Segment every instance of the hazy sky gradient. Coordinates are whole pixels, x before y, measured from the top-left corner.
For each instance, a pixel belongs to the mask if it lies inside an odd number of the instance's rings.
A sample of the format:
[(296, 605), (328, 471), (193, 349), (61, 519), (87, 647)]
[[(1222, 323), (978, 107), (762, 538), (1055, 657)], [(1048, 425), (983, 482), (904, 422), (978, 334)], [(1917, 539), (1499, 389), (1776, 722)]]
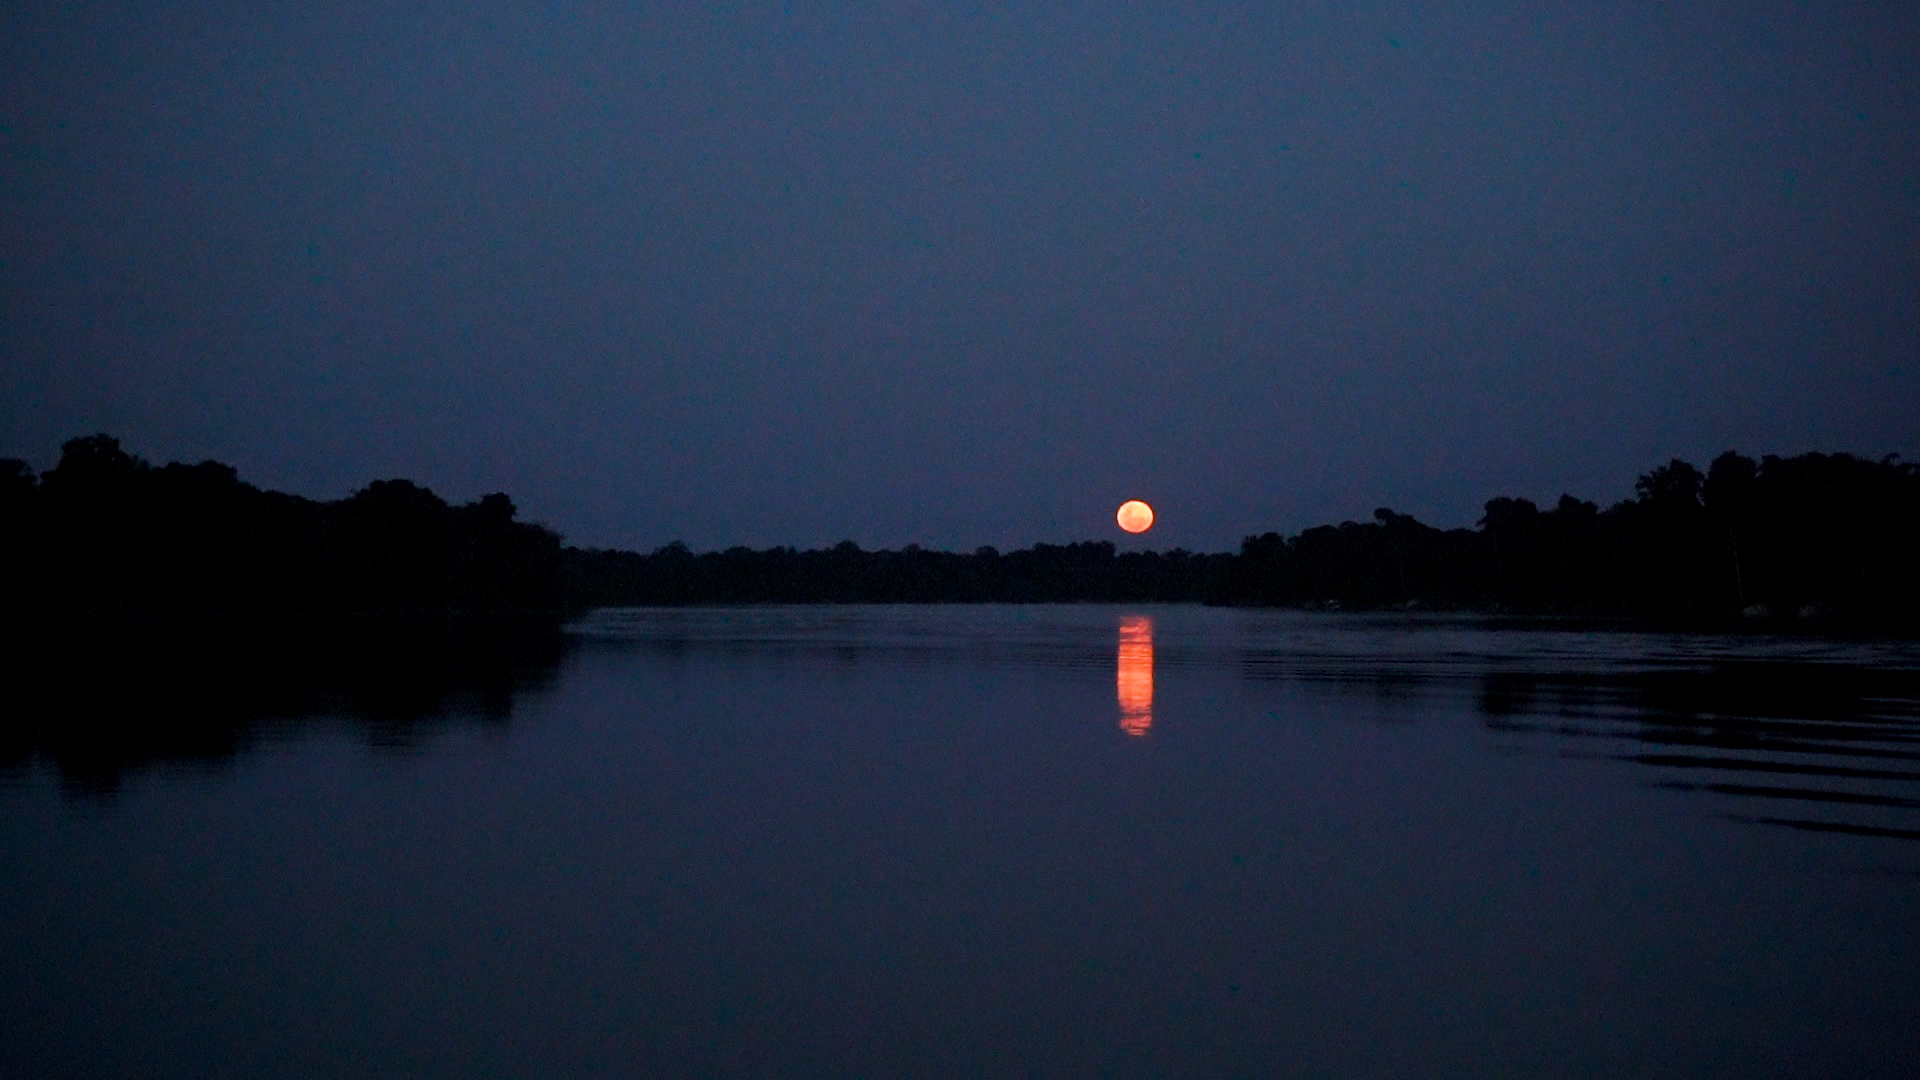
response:
[[(1444, 526), (1470, 524), (1490, 495), (1625, 497), (1636, 474), (1667, 458), (1822, 449), (1920, 457), (1920, 5), (1903, 4), (1141, 3), (492, 4), (182, 5), (10, 3), (0, 15), (0, 453), (51, 465), (64, 438), (103, 429), (154, 460), (220, 458), (259, 484), (333, 498), (377, 477), (408, 476), (459, 500), (499, 489), (579, 543), (651, 548), (664, 542), (959, 547), (1100, 537), (1140, 546), (1227, 549), (1246, 533), (1362, 517), (1384, 504)], [(1152, 501), (1161, 521), (1144, 540), (1124, 542), (1110, 515), (1129, 496)]]

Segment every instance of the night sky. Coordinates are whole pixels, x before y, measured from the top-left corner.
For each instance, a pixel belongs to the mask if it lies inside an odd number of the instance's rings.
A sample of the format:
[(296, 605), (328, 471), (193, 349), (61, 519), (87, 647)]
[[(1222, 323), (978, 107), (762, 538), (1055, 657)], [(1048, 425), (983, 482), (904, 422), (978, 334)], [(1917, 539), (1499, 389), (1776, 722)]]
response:
[[(1620, 498), (1667, 457), (1821, 450), (1920, 457), (1920, 4), (1737, 3), (679, 3), (15, 3), (0, 9), (0, 453), (51, 467), (65, 438), (105, 430), (154, 461), (222, 459), (255, 483), (333, 499), (377, 477), (407, 476), (457, 500), (500, 489), (576, 543), (630, 547), (857, 543), (958, 548), (1104, 537), (1137, 548), (1230, 549), (1244, 534), (1368, 516), (1383, 504), (1443, 526), (1470, 525), (1489, 496)], [(1161, 523), (1140, 540), (1114, 528), (1113, 507), (1133, 496), (1153, 502)]]

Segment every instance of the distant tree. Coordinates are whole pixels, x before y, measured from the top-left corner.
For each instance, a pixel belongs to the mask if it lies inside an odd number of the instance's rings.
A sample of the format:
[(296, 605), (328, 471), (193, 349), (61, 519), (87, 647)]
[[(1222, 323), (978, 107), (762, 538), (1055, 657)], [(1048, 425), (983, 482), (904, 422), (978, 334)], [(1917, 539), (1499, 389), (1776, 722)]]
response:
[(1726, 554), (1726, 563), (1736, 605), (1744, 609), (1749, 604), (1742, 546), (1753, 528), (1758, 467), (1756, 462), (1730, 450), (1721, 454), (1711, 463), (1702, 491), (1702, 500), (1709, 519)]
[(1640, 501), (1668, 513), (1684, 513), (1701, 508), (1701, 495), (1704, 478), (1697, 468), (1680, 459), (1672, 459), (1669, 463), (1641, 476), (1636, 483), (1636, 492)]
[(1675, 459), (1638, 479), (1635, 499), (1611, 511), (1624, 564), (1624, 596), (1633, 606), (1671, 616), (1694, 616), (1719, 607), (1732, 595), (1723, 595), (1711, 570), (1717, 564), (1701, 498), (1704, 476), (1686, 461)]
[(62, 493), (75, 492), (113, 493), (123, 491), (151, 467), (145, 461), (126, 452), (117, 439), (103, 434), (71, 439), (63, 444), (60, 462), (43, 478), (48, 490)]
[(1523, 610), (1533, 609), (1539, 602), (1537, 552), (1541, 522), (1537, 505), (1527, 498), (1497, 497), (1484, 503), (1482, 518), (1476, 523), (1490, 542), (1493, 567), (1493, 592), (1501, 606)]

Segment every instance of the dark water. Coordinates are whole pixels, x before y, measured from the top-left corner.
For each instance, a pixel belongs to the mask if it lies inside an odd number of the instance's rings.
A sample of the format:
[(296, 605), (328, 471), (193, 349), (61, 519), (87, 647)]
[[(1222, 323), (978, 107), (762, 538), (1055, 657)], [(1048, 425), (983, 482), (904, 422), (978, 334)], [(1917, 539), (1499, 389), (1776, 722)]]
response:
[(564, 640), (284, 642), (269, 637), (192, 650), (171, 640), (119, 641), (76, 663), (12, 676), (24, 699), (0, 745), (0, 1074), (11, 1076), (1862, 1076), (1912, 1076), (1920, 1062), (1920, 660), (1912, 646), (1670, 637), (1201, 609), (906, 607), (603, 612)]

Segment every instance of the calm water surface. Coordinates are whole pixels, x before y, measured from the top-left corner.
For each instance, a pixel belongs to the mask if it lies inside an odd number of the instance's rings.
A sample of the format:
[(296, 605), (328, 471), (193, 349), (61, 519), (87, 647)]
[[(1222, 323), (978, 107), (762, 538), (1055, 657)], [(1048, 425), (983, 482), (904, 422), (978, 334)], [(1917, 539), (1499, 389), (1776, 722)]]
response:
[[(1177, 607), (893, 607), (601, 611), (552, 644), (470, 660), (349, 657), (292, 669), (228, 663), (39, 706), (0, 754), (0, 1076), (1396, 1076), (1897, 1077), (1920, 1068), (1920, 662), (1913, 646), (1643, 635)], [(154, 737), (157, 717), (185, 718), (185, 735)], [(127, 677), (104, 655), (101, 685)]]

